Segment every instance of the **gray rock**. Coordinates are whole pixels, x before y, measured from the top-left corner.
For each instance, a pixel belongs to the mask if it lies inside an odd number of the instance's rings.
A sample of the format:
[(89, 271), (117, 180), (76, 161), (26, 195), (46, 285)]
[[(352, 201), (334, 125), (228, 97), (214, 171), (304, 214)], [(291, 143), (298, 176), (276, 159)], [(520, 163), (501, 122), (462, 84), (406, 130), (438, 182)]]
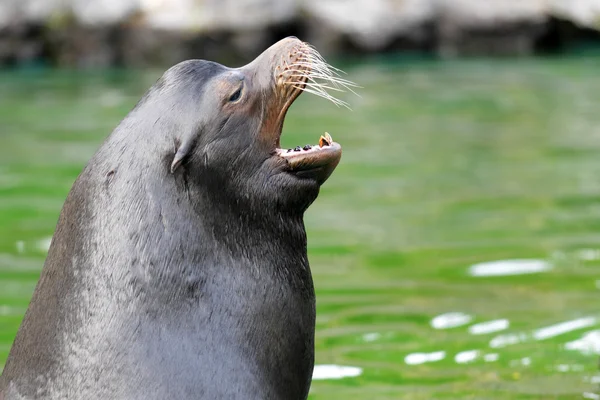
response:
[(400, 36), (409, 36), (421, 26), (433, 18), (435, 9), (433, 0), (330, 0), (326, 1), (318, 0), (307, 0), (303, 9), (330, 35), (335, 36), (342, 34), (349, 38), (360, 48), (375, 51), (383, 48)]
[(77, 22), (82, 25), (91, 27), (100, 26), (107, 26), (116, 25), (125, 21), (132, 15), (139, 12), (141, 4), (139, 0), (68, 0), (71, 12)]
[(73, 65), (110, 65), (117, 63), (128, 65), (168, 64), (184, 58), (199, 57), (239, 60), (251, 58), (284, 33), (297, 33), (326, 53), (347, 49), (370, 52), (413, 46), (420, 49), (435, 50), (444, 57), (462, 54), (530, 54), (551, 18), (560, 18), (585, 28), (600, 29), (600, 0), (0, 0), (0, 64), (6, 60), (29, 60), (49, 53), (55, 63)]
[(600, 0), (547, 0), (549, 9), (549, 14), (568, 20), (578, 25), (589, 28), (596, 29), (600, 29)]
[(261, 29), (267, 26), (283, 23), (294, 18), (297, 14), (298, 0), (186, 0), (141, 0), (140, 12), (144, 17), (148, 27), (155, 29), (173, 30), (177, 31), (182, 30), (204, 32), (223, 30), (236, 31), (245, 31)]

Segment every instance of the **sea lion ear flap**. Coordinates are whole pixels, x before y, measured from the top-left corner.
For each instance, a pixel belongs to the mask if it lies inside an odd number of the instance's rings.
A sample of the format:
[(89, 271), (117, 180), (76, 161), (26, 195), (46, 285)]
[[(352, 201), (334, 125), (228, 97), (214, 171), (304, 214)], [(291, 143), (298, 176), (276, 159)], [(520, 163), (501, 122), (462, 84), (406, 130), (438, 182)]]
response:
[(188, 155), (192, 147), (192, 142), (193, 142), (191, 138), (187, 138), (182, 141), (177, 150), (171, 165), (171, 173), (174, 173), (175, 171), (181, 164)]

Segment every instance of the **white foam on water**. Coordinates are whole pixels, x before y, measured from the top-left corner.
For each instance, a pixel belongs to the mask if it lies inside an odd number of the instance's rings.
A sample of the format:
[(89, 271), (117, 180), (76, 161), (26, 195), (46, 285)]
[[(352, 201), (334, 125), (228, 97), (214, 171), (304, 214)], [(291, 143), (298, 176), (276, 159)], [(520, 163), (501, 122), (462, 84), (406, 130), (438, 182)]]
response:
[(500, 319), (478, 323), (473, 325), (468, 328), (469, 333), (473, 335), (479, 335), (492, 333), (508, 329), (510, 325), (509, 321), (506, 319)]
[(371, 342), (376, 340), (380, 338), (382, 334), (378, 333), (374, 332), (375, 333), (368, 333), (363, 335), (363, 341), (367, 342)]
[(315, 365), (313, 372), (313, 380), (340, 379), (350, 377), (356, 377), (362, 374), (363, 370), (359, 367), (335, 365), (331, 364), (332, 365)]
[(581, 249), (577, 252), (577, 256), (580, 260), (587, 261), (591, 261), (600, 259), (600, 250), (598, 249)]
[(579, 339), (569, 342), (565, 343), (565, 349), (570, 350), (575, 350), (587, 355), (598, 354), (600, 355), (600, 330), (595, 330), (586, 333)]
[[(556, 324), (541, 328), (534, 331), (530, 334), (523, 332), (519, 333), (501, 334), (491, 339), (489, 346), (493, 348), (500, 348), (528, 341), (529, 340), (544, 340), (565, 334), (577, 330), (600, 324), (600, 320), (596, 317), (585, 317)], [(596, 340), (595, 334), (585, 338), (587, 341), (592, 340)], [(572, 344), (569, 346), (577, 346), (577, 344)]]
[(530, 274), (544, 272), (549, 270), (553, 267), (547, 261), (538, 259), (513, 259), (511, 260), (500, 260), (475, 264), (469, 267), (469, 275), (476, 277), (503, 276)]
[(585, 392), (582, 394), (584, 399), (599, 400), (600, 400), (600, 394), (597, 394), (589, 392)]
[(555, 251), (550, 254), (550, 258), (554, 260), (563, 260), (567, 258), (565, 253), (562, 251)]
[(422, 364), (428, 362), (433, 362), (440, 361), (444, 359), (446, 355), (446, 351), (436, 351), (438, 352), (424, 353), (412, 353), (406, 356), (404, 360), (406, 364), (411, 365), (415, 365)]
[(21, 316), (25, 313), (26, 309), (19, 308), (6, 305), (0, 305), (0, 316)]
[(493, 348), (500, 348), (519, 343), (527, 340), (527, 335), (522, 333), (517, 334), (502, 334), (495, 337), (489, 342), (489, 346)]
[(442, 314), (435, 317), (431, 320), (430, 325), (435, 329), (446, 329), (453, 328), (465, 325), (471, 322), (473, 318), (472, 316), (461, 312), (450, 312), (448, 313)]
[(98, 97), (101, 105), (106, 108), (113, 108), (118, 106), (123, 103), (127, 99), (121, 91), (114, 90), (110, 90), (100, 94)]
[(593, 326), (598, 324), (598, 319), (594, 317), (586, 317), (564, 322), (539, 329), (533, 332), (533, 338), (536, 340), (543, 340), (561, 335), (572, 331), (589, 327)]
[(44, 252), (48, 252), (50, 245), (51, 245), (52, 237), (48, 237), (42, 239), (37, 242), (36, 246), (40, 251)]
[(523, 366), (527, 366), (531, 365), (531, 358), (529, 357), (523, 357), (523, 358), (515, 360), (513, 360), (510, 362), (510, 366), (513, 367), (521, 365)]
[(16, 249), (19, 254), (23, 254), (25, 250), (25, 242), (21, 240), (20, 240), (15, 243)]
[(497, 353), (490, 353), (483, 356), (485, 362), (494, 362), (498, 360), (499, 358), (499, 354)]
[(570, 366), (567, 364), (560, 364), (556, 366), (555, 369), (560, 372), (568, 372), (570, 370)]
[(456, 354), (454, 359), (456, 363), (462, 364), (472, 362), (476, 360), (479, 356), (481, 351), (477, 350), (466, 350), (468, 351), (463, 351)]

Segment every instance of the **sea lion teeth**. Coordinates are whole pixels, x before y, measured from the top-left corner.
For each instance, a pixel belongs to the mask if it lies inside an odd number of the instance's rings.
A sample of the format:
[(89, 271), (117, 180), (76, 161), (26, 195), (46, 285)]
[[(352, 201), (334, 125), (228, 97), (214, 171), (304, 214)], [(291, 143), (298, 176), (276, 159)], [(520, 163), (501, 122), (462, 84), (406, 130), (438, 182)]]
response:
[(326, 132), (324, 137), (322, 134), (319, 141), (319, 147), (328, 146), (330, 146), (333, 142), (333, 140), (329, 133)]

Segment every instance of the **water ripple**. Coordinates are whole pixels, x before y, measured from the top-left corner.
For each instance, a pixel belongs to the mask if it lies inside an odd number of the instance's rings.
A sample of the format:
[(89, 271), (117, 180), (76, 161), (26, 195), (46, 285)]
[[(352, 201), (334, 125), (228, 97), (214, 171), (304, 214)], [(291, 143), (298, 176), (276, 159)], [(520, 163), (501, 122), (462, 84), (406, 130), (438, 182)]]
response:
[(412, 353), (406, 356), (404, 360), (406, 364), (411, 365), (424, 364), (422, 363), (440, 361), (444, 359), (446, 355), (446, 351), (435, 351), (437, 352), (425, 353), (420, 352), (416, 353)]
[(359, 367), (335, 365), (331, 364), (332, 365), (315, 365), (313, 372), (313, 380), (338, 379), (349, 377), (355, 377), (361, 375), (363, 370)]
[(507, 276), (538, 273), (550, 270), (552, 267), (547, 261), (536, 259), (514, 259), (512, 260), (500, 260), (475, 264), (469, 267), (469, 275), (476, 277), (499, 276)]
[(585, 333), (580, 339), (565, 343), (565, 349), (570, 350), (576, 350), (582, 353), (587, 355), (598, 354), (600, 355), (600, 330), (596, 330)]
[(510, 324), (507, 319), (500, 319), (478, 323), (473, 325), (468, 328), (470, 334), (475, 335), (481, 335), (485, 334), (492, 333), (508, 329)]
[(431, 326), (435, 329), (447, 329), (457, 327), (468, 324), (472, 321), (473, 317), (467, 314), (460, 312), (450, 312), (448, 313), (442, 314), (435, 317), (431, 320)]
[(474, 361), (479, 357), (481, 352), (478, 350), (466, 350), (468, 351), (463, 351), (456, 354), (454, 358), (456, 363), (462, 364), (467, 363), (469, 363)]

